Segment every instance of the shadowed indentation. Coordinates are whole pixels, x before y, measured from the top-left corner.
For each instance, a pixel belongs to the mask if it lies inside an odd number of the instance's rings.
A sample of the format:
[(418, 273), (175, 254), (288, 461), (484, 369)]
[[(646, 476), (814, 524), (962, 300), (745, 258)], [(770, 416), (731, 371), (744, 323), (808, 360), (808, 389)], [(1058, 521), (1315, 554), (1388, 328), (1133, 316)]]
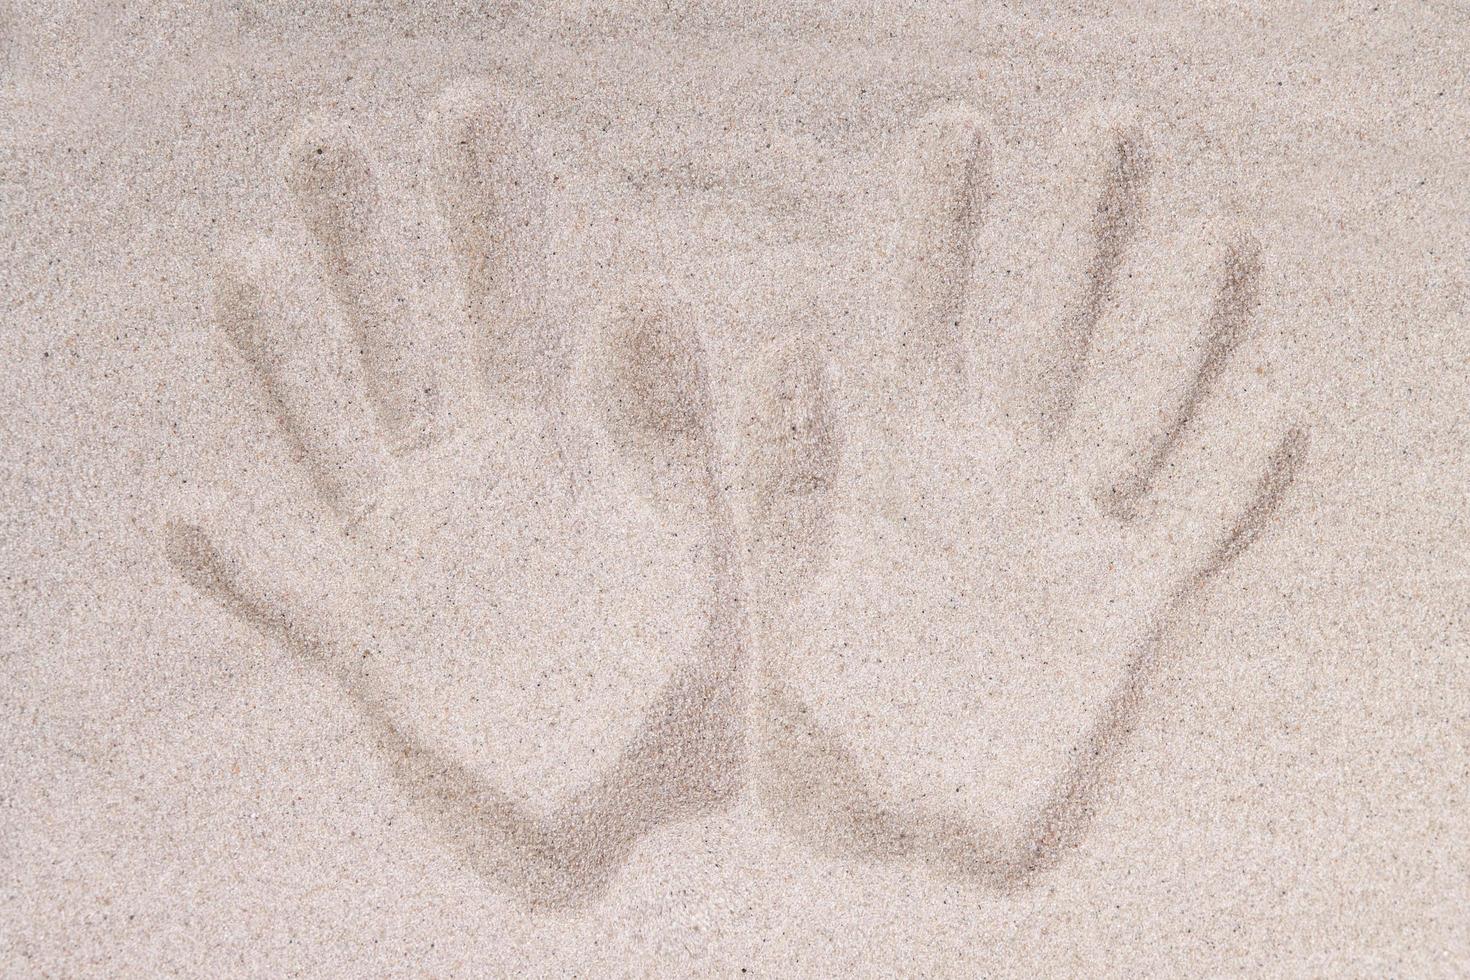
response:
[(885, 801), (877, 785), (841, 737), (822, 724), (798, 695), (784, 685), (773, 684), (761, 692), (768, 753), (760, 791), (764, 806), (780, 824), (825, 852), (898, 863), (918, 864), (1000, 889), (1013, 888), (1028, 862), (1010, 848), (997, 847), (990, 834), (970, 826), (958, 816), (922, 808), (901, 809)]
[(1058, 436), (1072, 417), (1098, 325), (1115, 296), (1118, 277), (1130, 245), (1137, 236), (1145, 204), (1145, 192), (1151, 166), (1141, 138), (1131, 132), (1117, 135), (1094, 215), (1092, 258), (1085, 275), (1080, 298), (1064, 316), (1057, 342), (1056, 355), (1043, 380), (1044, 396), (1051, 404), (1041, 423), (1049, 439)]
[(977, 115), (968, 109), (953, 107), (935, 111), (920, 123), (910, 194), (916, 195), (902, 218), (909, 231), (902, 245), (906, 267), (903, 284), (908, 314), (900, 342), (903, 353), (928, 363), (929, 369), (948, 374), (962, 373), (965, 361), (962, 321), (977, 256), (977, 236), (992, 189), (991, 156), (988, 138)]
[(1198, 417), (1207, 399), (1216, 388), (1231, 356), (1247, 336), (1259, 302), (1260, 252), (1254, 241), (1232, 246), (1226, 255), (1221, 282), (1213, 304), (1204, 351), (1182, 399), (1163, 428), (1152, 439), (1140, 462), (1120, 482), (1097, 496), (1100, 506), (1118, 520), (1129, 521), (1137, 517), (1143, 500), (1150, 492), (1158, 475)]
[(229, 584), (238, 578), (239, 569), (215, 550), (200, 526), (176, 521), (166, 523), (163, 540), (165, 557), (173, 568), (191, 586), (202, 594), (226, 607), (231, 613), (244, 618), (252, 618), (252, 624), (266, 631), (274, 632), (286, 629), (291, 619), (277, 610), (251, 610)]
[(216, 317), (225, 336), (244, 362), (259, 386), (267, 409), (287, 440), (293, 455), (301, 464), (311, 483), (324, 502), (341, 517), (349, 517), (348, 489), (316, 445), (316, 439), (298, 407), (294, 405), (281, 378), (282, 352), (273, 349), (278, 340), (273, 339), (266, 324), (262, 290), (256, 284), (225, 275), (220, 278), (216, 290)]
[(173, 523), (165, 530), (164, 553), (178, 574), (200, 592), (295, 655), (327, 669), (371, 725), (378, 744), (402, 788), (473, 871), (534, 907), (579, 907), (600, 895), (643, 837), (660, 826), (712, 812), (733, 801), (743, 781), (745, 626), (741, 609), (733, 521), (712, 487), (709, 497), (713, 552), (710, 598), (698, 660), (676, 674), (626, 748), (593, 785), (544, 818), (529, 811), (490, 780), (423, 742), (414, 732), (395, 722), (360, 671), (361, 655), (307, 622), (302, 611), (288, 609), (279, 598), (255, 592), (235, 561), (222, 556), (198, 527)]
[(657, 308), (627, 307), (604, 337), (602, 392), (603, 421), (623, 459), (640, 470), (646, 486), (656, 494), (678, 487), (703, 487), (717, 481), (711, 426), (712, 401), (701, 342), (693, 327)]
[(825, 362), (812, 346), (801, 344), (781, 353), (755, 402), (749, 429), (751, 448), (747, 465), (747, 479), (751, 492), (750, 521), (767, 590), (791, 598), (790, 591), (798, 589), (825, 558), (830, 547), (832, 495), (840, 454), (840, 437), (833, 417)]
[(392, 449), (400, 453), (424, 446), (430, 437), (429, 414), (438, 395), (431, 379), (405, 356), (415, 337), (408, 299), (399, 289), (398, 270), (389, 265), (390, 248), (381, 226), (378, 179), (365, 154), (349, 142), (334, 140), (302, 140), (290, 148), (285, 177), (288, 189), (318, 251), (330, 293), (344, 312), (361, 365), (365, 394)]
[(473, 327), (477, 364), (487, 385), (514, 398), (540, 397), (559, 390), (569, 366), (569, 341), (562, 326), (544, 313), (537, 297), (548, 284), (538, 281), (538, 244), (543, 234), (543, 191), (523, 126), (502, 105), (486, 102), (446, 116), (435, 149), (433, 182), (436, 204), (462, 279), (466, 318)]
[(1022, 835), (1004, 835), (975, 823), (958, 812), (920, 806), (901, 809), (885, 802), (875, 780), (839, 736), (825, 728), (794, 692), (777, 684), (764, 690), (767, 755), (761, 762), (764, 803), (787, 827), (817, 846), (849, 856), (917, 865), (1004, 891), (1030, 887), (1085, 837), (1096, 815), (1099, 799), (1139, 722), (1149, 684), (1192, 607), (1207, 597), (1209, 585), (1271, 525), (1304, 463), (1309, 440), (1304, 429), (1294, 428), (1277, 445), (1246, 507), (1200, 565), (1180, 583), (1147, 629), (1119, 684), (1099, 710), (1072, 761), (1060, 775), (1047, 799), (1025, 823)]
[(1251, 504), (1217, 545), (1193, 582), (1196, 589), (1201, 589), (1240, 556), (1270, 525), (1305, 462), (1310, 443), (1309, 435), (1303, 427), (1292, 427), (1278, 444), (1269, 461), (1264, 475), (1258, 484)]

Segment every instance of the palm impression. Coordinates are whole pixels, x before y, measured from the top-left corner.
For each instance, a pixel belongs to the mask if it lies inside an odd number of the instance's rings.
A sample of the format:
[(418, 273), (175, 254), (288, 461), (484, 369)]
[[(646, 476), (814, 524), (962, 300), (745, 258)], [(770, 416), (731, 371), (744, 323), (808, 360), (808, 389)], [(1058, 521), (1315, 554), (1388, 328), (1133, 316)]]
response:
[(753, 410), (752, 503), (761, 593), (765, 598), (761, 790), (767, 804), (791, 829), (860, 854), (913, 862), (1003, 886), (1029, 882), (1085, 830), (1099, 784), (1136, 719), (1152, 668), (1181, 634), (1179, 622), (1272, 521), (1305, 453), (1306, 435), (1286, 422), (1265, 361), (1262, 307), (1267, 257), (1247, 233), (1191, 196), (1189, 176), (1152, 151), (1143, 126), (1119, 114), (1099, 114), (1063, 127), (1043, 149), (1009, 154), (992, 147), (975, 111), (957, 104), (934, 109), (885, 151), (877, 197), (888, 202), (879, 247), (855, 243), (851, 261), (874, 286), (848, 308), (879, 310), (875, 320), (851, 322), (853, 357), (832, 362), (800, 344), (775, 356)]
[[(295, 464), (282, 478), (305, 497), (299, 521), (286, 514), (264, 529), (223, 515), (169, 527), (167, 555), (186, 581), (296, 656), (331, 675), (366, 718), (396, 778), (476, 870), (534, 903), (567, 904), (595, 894), (643, 834), (659, 823), (709, 810), (732, 797), (739, 763), (734, 681), (742, 650), (730, 520), (719, 495), (703, 354), (694, 324), (655, 304), (657, 271), (638, 265), (626, 221), (614, 235), (587, 215), (559, 177), (542, 138), (522, 114), (489, 94), (464, 87), (445, 96), (427, 137), (432, 202), (455, 287), (449, 310), (412, 292), (383, 204), (388, 182), (357, 140), (339, 130), (298, 134), (283, 155), (286, 189), (299, 221), (221, 274), (216, 313), (224, 334), (256, 383), (257, 403), (274, 415)], [(609, 250), (623, 258), (614, 276)]]

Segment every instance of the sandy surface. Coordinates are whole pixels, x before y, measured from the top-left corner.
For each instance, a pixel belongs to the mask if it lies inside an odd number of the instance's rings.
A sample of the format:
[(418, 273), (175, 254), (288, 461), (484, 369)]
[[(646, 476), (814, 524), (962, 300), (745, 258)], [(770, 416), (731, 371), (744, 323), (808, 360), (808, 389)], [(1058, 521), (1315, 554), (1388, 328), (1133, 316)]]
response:
[(476, 7), (448, 2), (296, 5), (239, 1), (94, 12), (12, 2), (0, 21), (0, 191), (3, 195), (3, 679), (0, 696), (0, 971), (8, 976), (1463, 975), (1470, 971), (1470, 532), (1469, 13), (1450, 2), (1202, 8), (1193, 5), (605, 4)]

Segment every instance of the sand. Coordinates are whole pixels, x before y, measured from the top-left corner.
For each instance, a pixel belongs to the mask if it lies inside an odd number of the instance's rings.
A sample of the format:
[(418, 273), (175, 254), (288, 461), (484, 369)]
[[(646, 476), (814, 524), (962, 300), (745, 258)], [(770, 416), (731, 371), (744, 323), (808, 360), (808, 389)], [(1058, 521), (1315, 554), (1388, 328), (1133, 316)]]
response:
[(234, 3), (104, 10), (8, 5), (0, 67), (4, 249), (3, 694), (0, 721), (0, 972), (8, 976), (1460, 976), (1470, 973), (1470, 582), (1470, 336), (1467, 283), (1470, 14), (1446, 2), (1338, 6), (745, 4)]

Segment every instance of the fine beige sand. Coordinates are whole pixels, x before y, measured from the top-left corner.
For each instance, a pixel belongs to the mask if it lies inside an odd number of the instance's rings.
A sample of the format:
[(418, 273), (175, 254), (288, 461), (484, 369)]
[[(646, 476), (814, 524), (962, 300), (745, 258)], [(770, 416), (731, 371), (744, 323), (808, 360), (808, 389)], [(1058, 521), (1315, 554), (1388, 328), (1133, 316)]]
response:
[(3, 203), (3, 668), (0, 695), (0, 974), (19, 977), (218, 976), (1470, 976), (1470, 86), (1470, 9), (1453, 2), (1242, 5), (565, 2), (561, 4), (231, 1), (107, 6), (10, 2), (0, 18), (0, 199)]

